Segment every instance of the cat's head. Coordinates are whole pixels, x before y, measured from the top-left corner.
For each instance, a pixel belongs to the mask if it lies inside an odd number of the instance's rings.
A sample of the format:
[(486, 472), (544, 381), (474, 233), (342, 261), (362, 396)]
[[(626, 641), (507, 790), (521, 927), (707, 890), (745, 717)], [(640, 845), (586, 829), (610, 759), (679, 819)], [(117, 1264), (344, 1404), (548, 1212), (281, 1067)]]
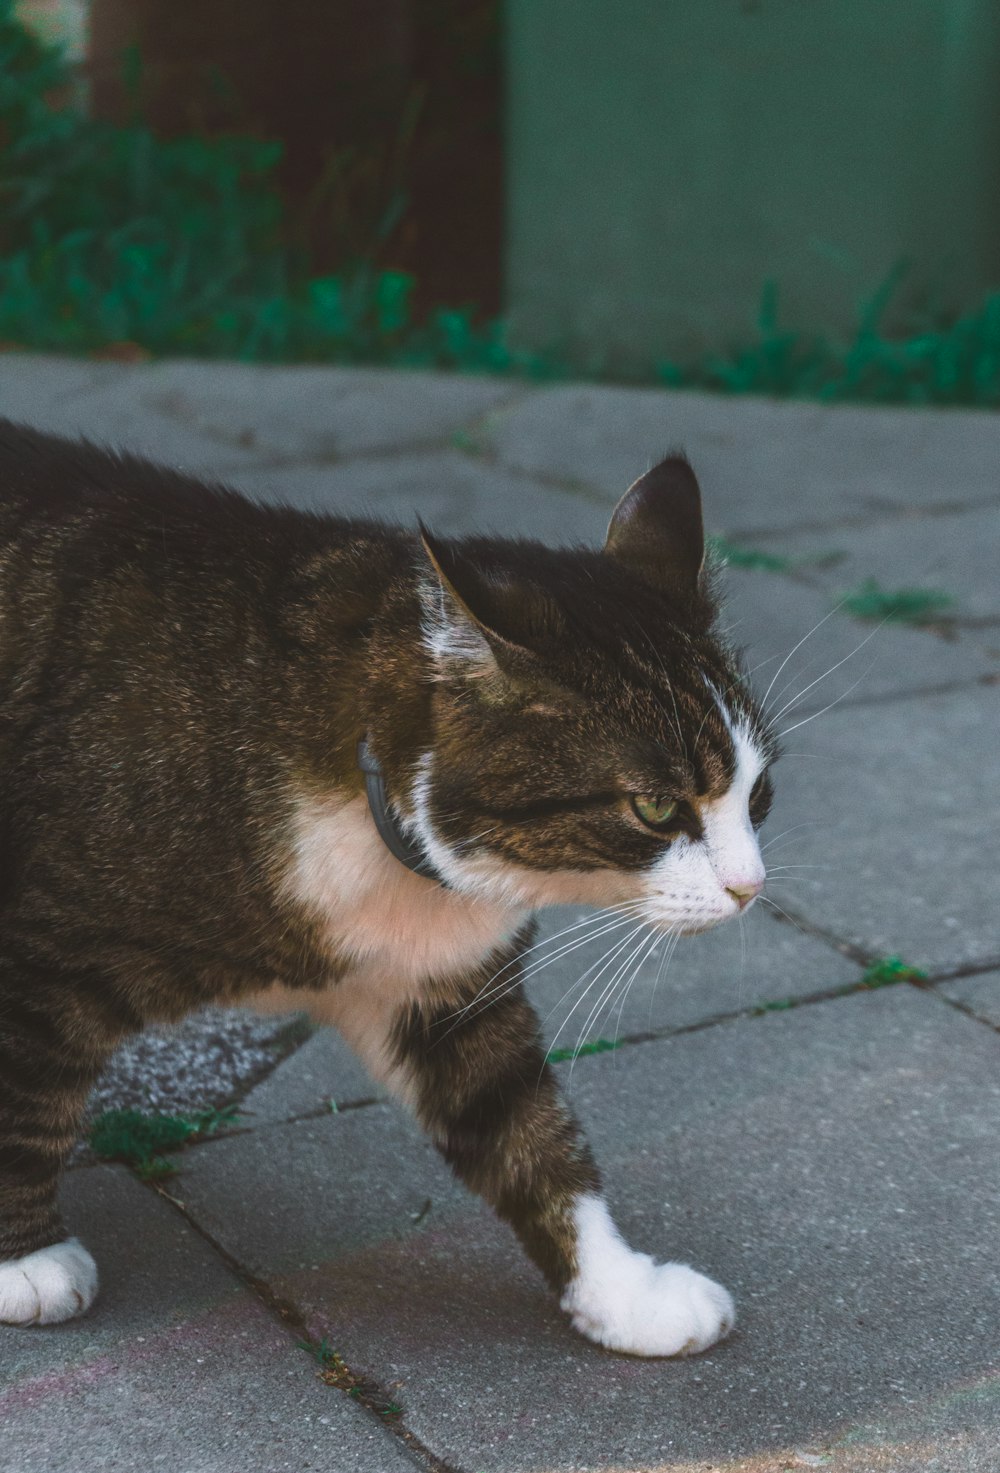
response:
[(698, 483), (685, 459), (673, 455), (636, 482), (617, 505), (603, 550), (550, 549), (535, 543), (474, 540), (447, 543), (426, 535), (425, 636), (433, 679), (434, 743), (423, 757), (411, 796), (409, 827), (443, 877), (457, 890), (533, 907), (560, 902), (637, 905), (637, 916), (663, 929), (690, 934), (736, 915), (757, 895), (765, 876), (756, 834), (767, 813), (775, 742), (734, 655), (712, 630), (717, 613), (704, 567), (704, 539)]

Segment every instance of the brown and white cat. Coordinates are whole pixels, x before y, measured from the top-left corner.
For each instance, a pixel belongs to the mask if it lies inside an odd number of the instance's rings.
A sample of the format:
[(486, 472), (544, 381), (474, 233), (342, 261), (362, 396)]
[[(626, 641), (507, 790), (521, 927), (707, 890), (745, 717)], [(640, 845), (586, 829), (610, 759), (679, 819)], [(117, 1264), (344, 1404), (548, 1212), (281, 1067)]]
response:
[(89, 1089), (109, 1053), (129, 1033), (212, 1002), (301, 1007), (337, 1026), (375, 1074), (409, 1104), (457, 1174), (511, 1224), (581, 1332), (608, 1347), (651, 1356), (703, 1351), (735, 1322), (729, 1293), (690, 1268), (630, 1251), (611, 1222), (592, 1157), (556, 1086), (517, 972), (536, 908), (561, 901), (605, 906), (667, 933), (695, 933), (739, 914), (758, 894), (765, 876), (755, 833), (768, 810), (774, 741), (734, 657), (713, 631), (698, 485), (684, 458), (667, 458), (623, 495), (602, 551), (483, 539), (455, 541), (265, 506), (134, 459), (0, 424), (0, 1323), (60, 1322), (87, 1309), (97, 1290), (96, 1266), (84, 1246), (65, 1235), (56, 1204), (57, 1173), (76, 1136)]

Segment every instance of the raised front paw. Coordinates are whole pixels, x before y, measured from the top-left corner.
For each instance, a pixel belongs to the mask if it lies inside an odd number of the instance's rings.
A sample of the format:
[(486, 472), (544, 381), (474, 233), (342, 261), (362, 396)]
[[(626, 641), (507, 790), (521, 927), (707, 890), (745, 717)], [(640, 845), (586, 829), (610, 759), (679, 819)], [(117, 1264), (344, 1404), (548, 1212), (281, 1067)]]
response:
[(646, 1356), (678, 1356), (702, 1352), (726, 1336), (735, 1324), (735, 1308), (727, 1289), (687, 1266), (679, 1263), (657, 1264), (650, 1256), (632, 1251), (621, 1238), (600, 1198), (586, 1197), (579, 1200), (575, 1213), (577, 1273), (564, 1292), (561, 1305), (581, 1334), (611, 1349)]
[(82, 1314), (92, 1303), (98, 1288), (97, 1270), (92, 1256), (74, 1237), (16, 1259), (0, 1262), (0, 1323), (22, 1326), (58, 1323)]

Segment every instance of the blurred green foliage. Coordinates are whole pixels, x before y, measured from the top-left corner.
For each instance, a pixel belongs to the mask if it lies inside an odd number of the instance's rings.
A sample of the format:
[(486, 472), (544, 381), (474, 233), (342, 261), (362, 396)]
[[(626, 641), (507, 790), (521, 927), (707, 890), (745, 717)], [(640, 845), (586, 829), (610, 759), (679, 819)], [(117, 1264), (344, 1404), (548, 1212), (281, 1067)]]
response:
[(282, 144), (234, 136), (159, 138), (139, 121), (123, 127), (90, 118), (69, 102), (72, 78), (59, 52), (17, 22), (12, 0), (0, 0), (0, 339), (26, 348), (84, 351), (130, 341), (152, 352), (254, 359), (384, 362), (502, 371), (542, 372), (540, 360), (508, 350), (499, 324), (479, 325), (470, 309), (436, 310), (418, 324), (411, 309), (412, 277), (355, 261), (339, 275), (312, 276), (302, 250), (291, 243), (275, 179)]
[[(419, 318), (413, 309), (413, 276), (361, 259), (345, 262), (337, 274), (315, 275), (302, 242), (308, 231), (288, 221), (276, 181), (283, 145), (237, 135), (160, 138), (140, 121), (121, 127), (89, 117), (72, 104), (73, 78), (59, 51), (24, 28), (15, 18), (13, 0), (0, 0), (0, 342), (28, 348), (83, 352), (131, 342), (152, 353), (279, 361), (376, 362), (553, 377), (566, 372), (554, 355), (511, 350), (500, 322), (482, 323), (472, 308), (436, 309)], [(727, 354), (711, 353), (692, 363), (665, 362), (657, 372), (671, 386), (811, 399), (1000, 406), (1000, 291), (963, 316), (945, 318), (930, 309), (903, 335), (885, 327), (906, 271), (896, 268), (864, 307), (851, 343), (780, 326), (777, 284), (768, 282), (761, 301), (756, 342)], [(390, 233), (402, 207), (397, 189), (371, 238)], [(340, 238), (368, 239), (341, 222)], [(336, 196), (336, 177), (323, 184)]]
[(889, 331), (885, 319), (897, 306), (897, 297), (908, 270), (900, 262), (862, 308), (853, 340), (843, 345), (825, 335), (780, 326), (778, 287), (773, 281), (766, 284), (760, 305), (757, 342), (726, 355), (708, 354), (694, 364), (663, 363), (658, 373), (663, 382), (677, 387), (702, 387), (720, 391), (836, 401), (1000, 406), (1000, 291), (990, 293), (975, 309), (956, 317), (938, 313), (930, 306), (911, 318), (908, 332)]

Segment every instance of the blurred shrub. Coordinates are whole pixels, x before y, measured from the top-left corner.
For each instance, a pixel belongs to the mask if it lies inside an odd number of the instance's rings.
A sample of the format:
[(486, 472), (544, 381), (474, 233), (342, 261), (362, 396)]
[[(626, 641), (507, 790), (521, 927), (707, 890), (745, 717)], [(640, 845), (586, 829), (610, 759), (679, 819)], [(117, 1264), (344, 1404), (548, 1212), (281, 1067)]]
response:
[(282, 145), (235, 136), (160, 138), (139, 122), (122, 127), (90, 118), (61, 99), (70, 96), (70, 74), (58, 51), (27, 31), (14, 17), (12, 0), (0, 0), (0, 339), (18, 346), (81, 351), (129, 341), (153, 352), (280, 360), (383, 361), (475, 369), (534, 371), (541, 367), (531, 356), (509, 352), (498, 325), (479, 326), (470, 310), (435, 311), (417, 324), (411, 309), (412, 277), (359, 262), (339, 275), (311, 277), (303, 252), (291, 243), (275, 179)]
[(942, 318), (929, 307), (910, 321), (908, 333), (889, 333), (883, 325), (906, 274), (905, 264), (896, 266), (862, 309), (853, 340), (843, 345), (822, 334), (784, 328), (779, 324), (777, 283), (767, 283), (761, 300), (757, 342), (726, 355), (710, 354), (693, 364), (664, 363), (658, 374), (665, 383), (677, 386), (695, 386), (730, 392), (825, 400), (995, 406), (1000, 404), (1000, 291), (989, 293), (976, 308), (956, 318)]

